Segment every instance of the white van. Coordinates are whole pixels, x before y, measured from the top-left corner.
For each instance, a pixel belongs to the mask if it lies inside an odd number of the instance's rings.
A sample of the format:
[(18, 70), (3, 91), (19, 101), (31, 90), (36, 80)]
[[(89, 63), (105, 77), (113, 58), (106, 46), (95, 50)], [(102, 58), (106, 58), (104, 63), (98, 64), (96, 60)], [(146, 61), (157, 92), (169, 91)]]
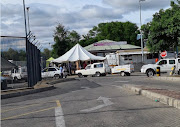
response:
[(141, 73), (146, 73), (148, 77), (150, 76), (154, 76), (154, 75), (156, 72), (156, 68), (159, 67), (160, 67), (160, 72), (165, 73), (170, 72), (173, 66), (174, 68), (175, 66), (175, 73), (176, 73), (180, 74), (180, 58), (175, 58), (177, 59), (173, 58), (166, 58), (168, 59), (163, 59), (159, 60), (156, 64), (153, 64), (143, 65), (141, 69)]

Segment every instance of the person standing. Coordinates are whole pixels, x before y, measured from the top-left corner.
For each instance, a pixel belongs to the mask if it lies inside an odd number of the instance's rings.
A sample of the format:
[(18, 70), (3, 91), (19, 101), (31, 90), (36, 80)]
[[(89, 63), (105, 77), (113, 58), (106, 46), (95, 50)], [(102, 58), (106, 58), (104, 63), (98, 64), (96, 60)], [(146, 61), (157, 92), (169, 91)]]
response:
[(60, 78), (63, 78), (63, 68), (61, 64), (59, 70), (60, 68)]
[(63, 66), (63, 74), (64, 78), (67, 78), (68, 72), (66, 66)]

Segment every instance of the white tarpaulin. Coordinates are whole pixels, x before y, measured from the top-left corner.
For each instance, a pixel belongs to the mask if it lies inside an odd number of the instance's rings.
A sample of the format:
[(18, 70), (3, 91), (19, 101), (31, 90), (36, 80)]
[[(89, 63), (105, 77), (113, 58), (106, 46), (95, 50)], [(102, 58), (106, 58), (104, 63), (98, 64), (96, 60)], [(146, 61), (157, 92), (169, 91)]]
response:
[(82, 47), (81, 45), (77, 44), (76, 45), (63, 55), (60, 57), (56, 59), (52, 60), (52, 62), (62, 63), (65, 62), (72, 62), (80, 60), (82, 61), (95, 60), (105, 60), (106, 58), (104, 57), (96, 56), (92, 54)]

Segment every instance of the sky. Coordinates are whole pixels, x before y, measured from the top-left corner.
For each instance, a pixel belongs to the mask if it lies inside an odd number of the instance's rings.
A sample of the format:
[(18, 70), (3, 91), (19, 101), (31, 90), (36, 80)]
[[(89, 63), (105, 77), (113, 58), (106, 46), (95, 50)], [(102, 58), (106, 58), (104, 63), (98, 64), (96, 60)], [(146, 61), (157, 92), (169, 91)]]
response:
[[(106, 22), (118, 21), (123, 22), (129, 21), (138, 25), (136, 26), (140, 26), (140, 19), (139, 0), (25, 0), (26, 7), (30, 7), (29, 12), (30, 29), (37, 39), (41, 44), (43, 48), (50, 48), (53, 43), (54, 45), (53, 34), (58, 23), (63, 24), (69, 31), (73, 30), (77, 31), (80, 35), (84, 35), (88, 33), (89, 30), (93, 28), (93, 26), (97, 26), (99, 23)], [(1, 27), (0, 31), (2, 36), (25, 36), (24, 20), (23, 7), (23, 0), (0, 0), (1, 14), (1, 19), (0, 23)], [(161, 9), (165, 9), (170, 8), (170, 0), (146, 0), (141, 2), (142, 24), (144, 24), (151, 21), (153, 16), (151, 16)]]

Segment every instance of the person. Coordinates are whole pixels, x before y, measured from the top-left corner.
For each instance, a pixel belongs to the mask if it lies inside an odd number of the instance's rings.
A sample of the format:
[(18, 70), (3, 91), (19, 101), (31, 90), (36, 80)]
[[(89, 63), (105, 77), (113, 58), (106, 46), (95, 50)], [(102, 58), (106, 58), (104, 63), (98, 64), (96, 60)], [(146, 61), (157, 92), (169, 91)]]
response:
[(65, 79), (67, 76), (67, 71), (68, 73), (66, 66), (63, 66), (63, 75)]
[(87, 65), (85, 61), (83, 63), (83, 68), (84, 70)]
[(60, 78), (63, 78), (63, 68), (61, 64), (59, 70), (60, 68)]

